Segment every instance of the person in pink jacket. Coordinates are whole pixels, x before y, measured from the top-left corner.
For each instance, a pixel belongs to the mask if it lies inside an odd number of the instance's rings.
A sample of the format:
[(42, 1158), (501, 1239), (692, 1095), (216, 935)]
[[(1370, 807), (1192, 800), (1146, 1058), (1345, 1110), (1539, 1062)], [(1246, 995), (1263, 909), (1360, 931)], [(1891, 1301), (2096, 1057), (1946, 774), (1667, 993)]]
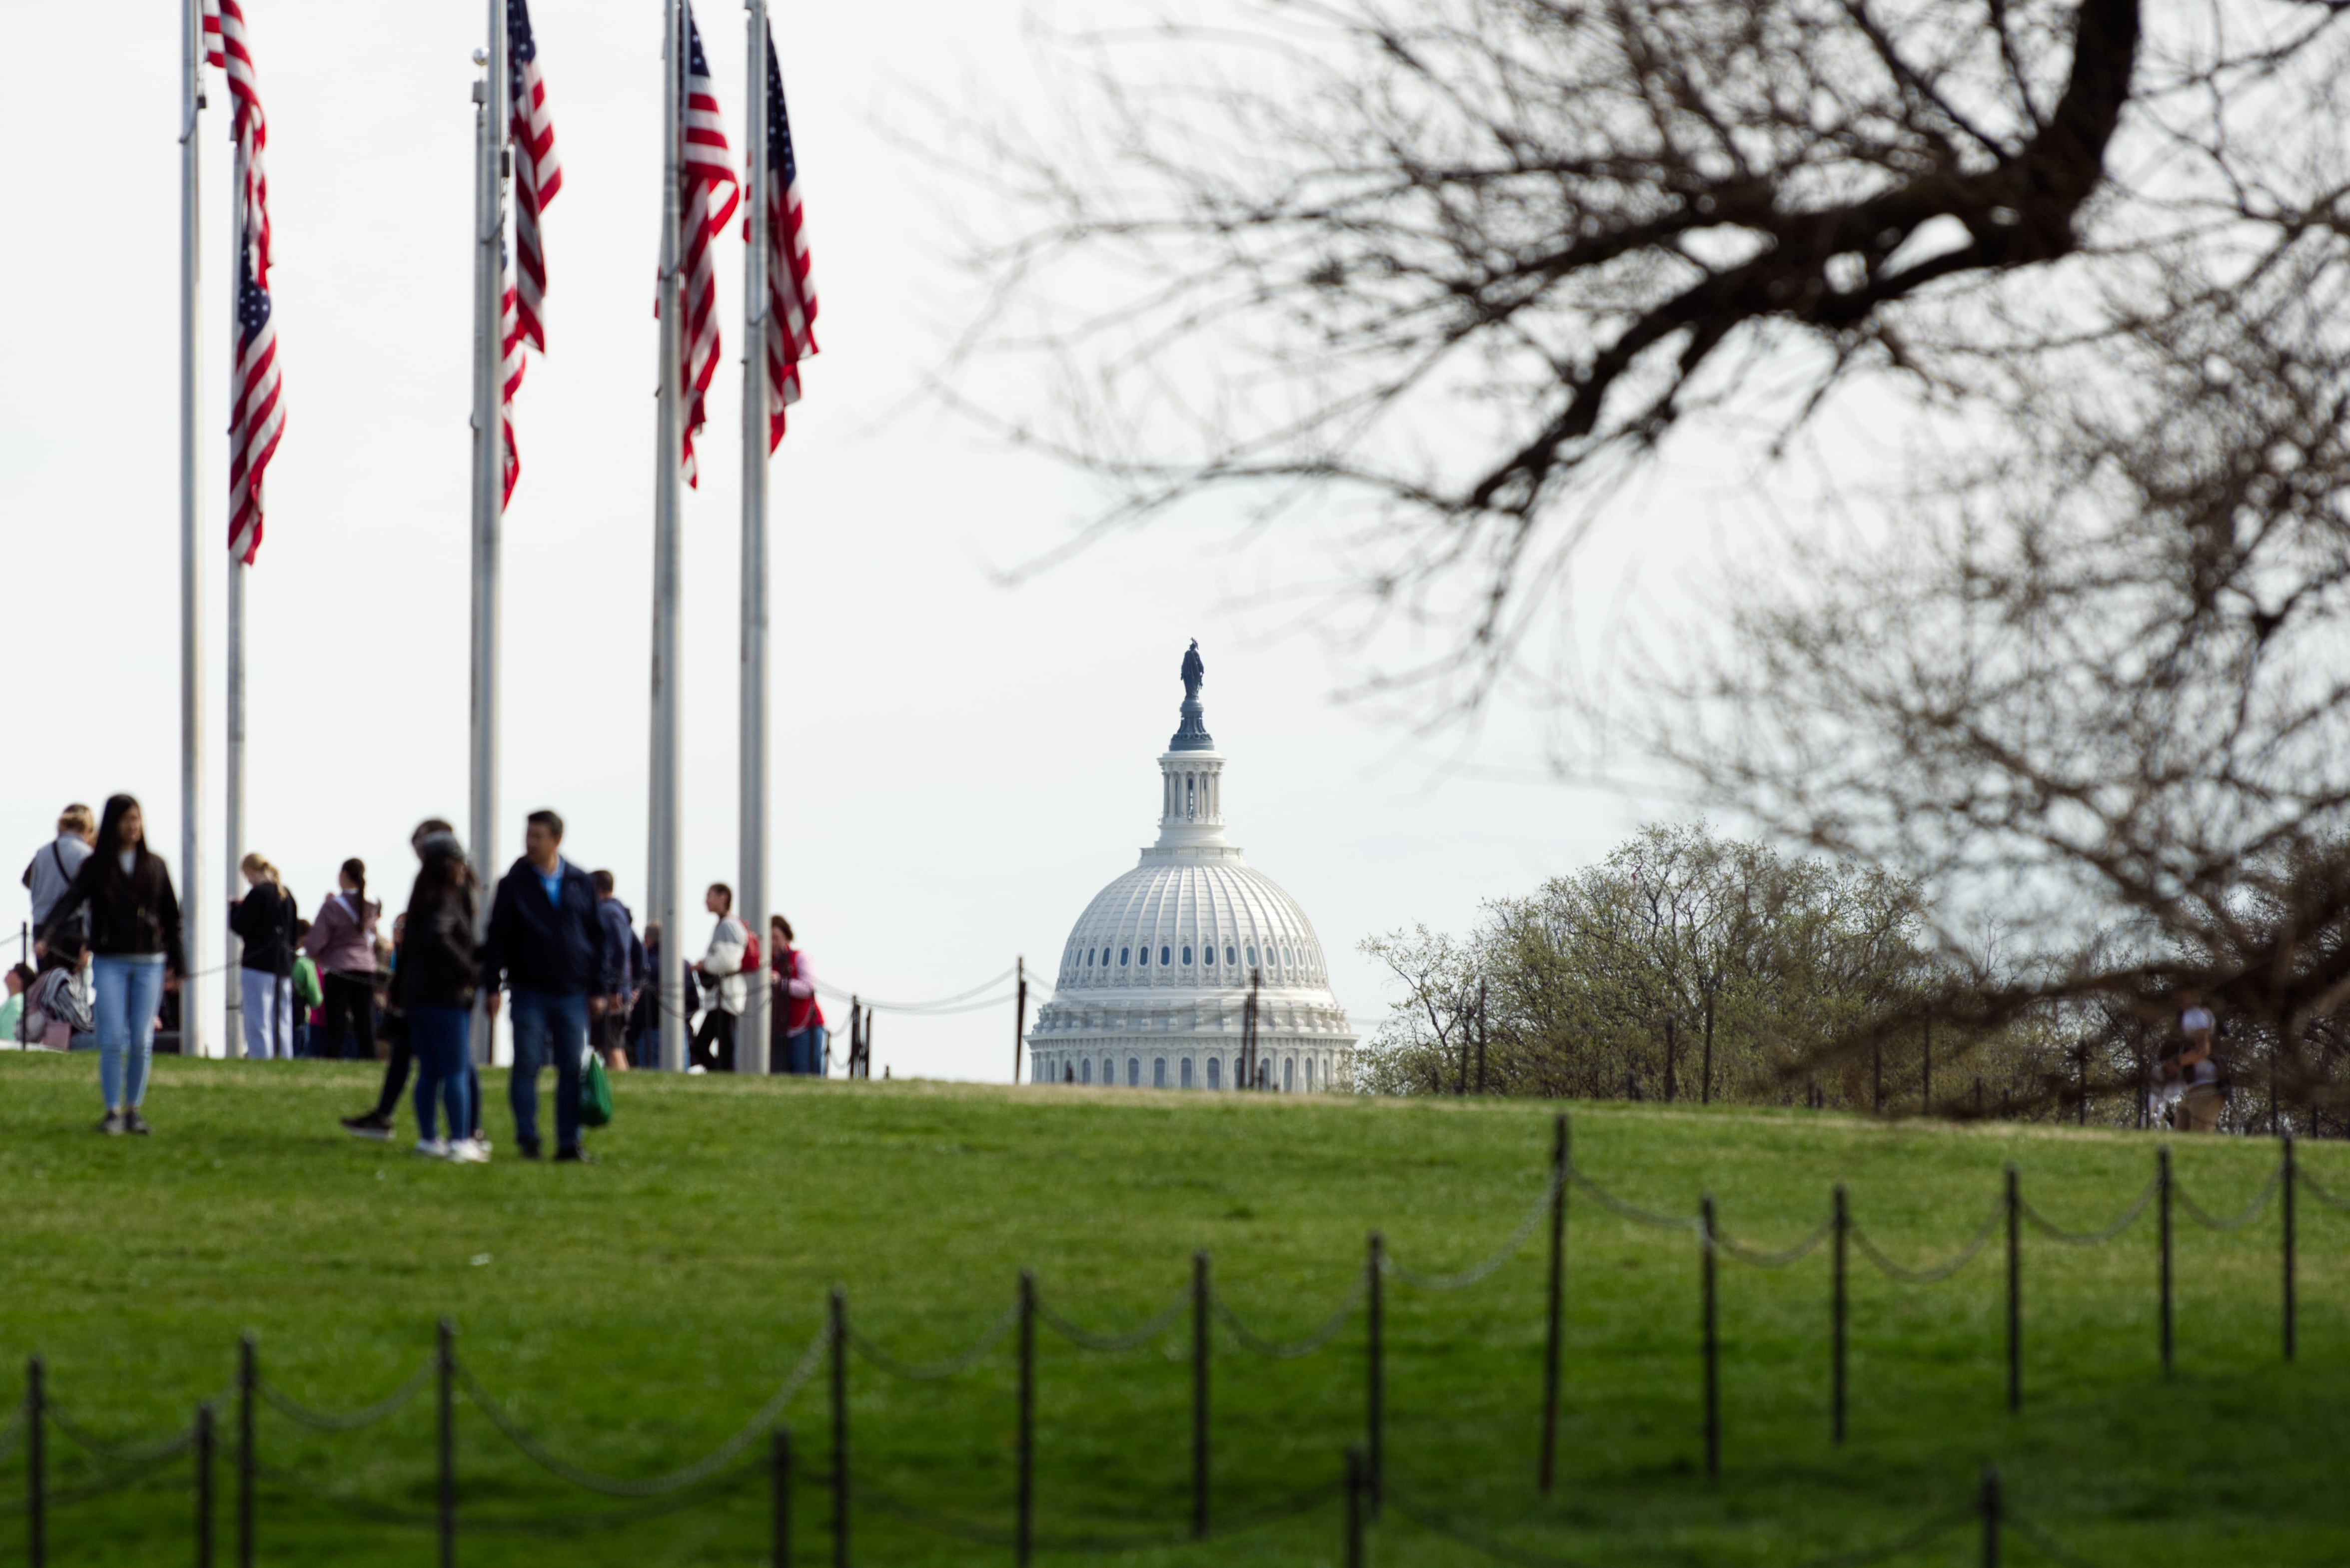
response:
[(339, 892), (325, 899), (301, 946), (319, 969), (324, 997), (324, 1028), (314, 1033), (314, 1056), (372, 1060), (374, 1054), (375, 930), (381, 906), (366, 898), (366, 867), (361, 860), (353, 858), (344, 861), (338, 876)]

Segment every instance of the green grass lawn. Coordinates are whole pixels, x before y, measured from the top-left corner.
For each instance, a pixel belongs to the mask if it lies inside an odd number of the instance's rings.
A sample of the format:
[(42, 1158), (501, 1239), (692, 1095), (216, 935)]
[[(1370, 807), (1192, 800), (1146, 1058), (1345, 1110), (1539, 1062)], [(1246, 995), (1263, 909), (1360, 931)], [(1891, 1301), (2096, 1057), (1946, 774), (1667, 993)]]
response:
[[(1000, 1318), (1026, 1266), (1057, 1311), (1106, 1332), (1140, 1322), (1187, 1288), (1193, 1250), (1209, 1249), (1222, 1296), (1260, 1334), (1304, 1334), (1360, 1279), (1367, 1231), (1414, 1269), (1462, 1269), (1505, 1239), (1545, 1189), (1554, 1105), (625, 1076), (594, 1168), (515, 1160), (501, 1074), (486, 1075), (496, 1162), (455, 1168), (344, 1136), (334, 1119), (368, 1103), (378, 1070), (352, 1064), (158, 1062), (150, 1139), (97, 1137), (94, 1060), (0, 1055), (0, 1355), (44, 1355), (53, 1399), (70, 1419), (118, 1443), (167, 1433), (232, 1378), (239, 1334), (256, 1334), (266, 1375), (301, 1400), (348, 1409), (393, 1390), (429, 1354), (437, 1316), (455, 1321), (461, 1357), (558, 1453), (608, 1474), (652, 1475), (691, 1461), (744, 1423), (802, 1357), (838, 1284), (858, 1328), (910, 1362), (945, 1357)], [(2301, 1202), (2301, 1357), (2281, 1361), (2277, 1212), (2227, 1236), (2178, 1220), (2178, 1372), (2158, 1366), (2153, 1215), (2103, 1249), (2025, 1240), (2025, 1411), (2005, 1412), (2001, 1247), (1941, 1285), (1896, 1285), (1854, 1257), (1849, 1440), (1830, 1444), (1827, 1253), (1775, 1272), (1721, 1264), (1723, 1477), (1703, 1474), (1698, 1255), (1689, 1237), (1639, 1229), (1573, 1194), (1559, 1487), (1535, 1492), (1545, 1277), (1542, 1234), (1471, 1290), (1387, 1289), (1387, 1468), (1391, 1495), (1534, 1551), (1604, 1564), (1786, 1565), (1888, 1541), (1969, 1499), (1982, 1464), (2002, 1466), (2012, 1507), (2095, 1564), (2335, 1564), (2350, 1560), (2350, 1217)], [(1946, 1257), (1990, 1210), (2012, 1160), (2030, 1199), (2060, 1225), (2105, 1224), (2151, 1174), (2155, 1137), (2039, 1128), (1881, 1126), (1801, 1113), (1571, 1106), (1578, 1168), (1638, 1203), (1687, 1214), (1711, 1191), (1727, 1232), (1760, 1247), (1798, 1240), (1846, 1183), (1856, 1220), (1897, 1260)], [(1190, 1322), (1140, 1350), (1101, 1355), (1038, 1331), (1036, 1517), (1040, 1540), (1182, 1532), (1189, 1519)], [(528, 1463), (461, 1399), (457, 1447), (463, 1508), (482, 1520), (584, 1522), (558, 1545), (515, 1532), (467, 1536), (469, 1564), (762, 1563), (768, 1506), (755, 1478), (660, 1514), (571, 1490)], [(966, 1373), (912, 1385), (851, 1360), (852, 1471), (862, 1485), (987, 1530), (1009, 1530), (1016, 1452), (1014, 1341)], [(1237, 1520), (1334, 1480), (1364, 1429), (1365, 1329), (1359, 1315), (1317, 1355), (1268, 1362), (1218, 1330), (1213, 1362), (1216, 1509)], [(330, 1490), (405, 1511), (432, 1505), (435, 1420), (430, 1395), (377, 1428), (322, 1436), (262, 1410), (262, 1458)], [(61, 1565), (192, 1562), (192, 1471), (179, 1460), (131, 1490), (54, 1511), (47, 1561)], [(429, 1532), (361, 1519), (265, 1483), (261, 1563), (416, 1565), (433, 1560)], [(1339, 1563), (1344, 1539), (1337, 1502), (1203, 1546), (1117, 1555), (1126, 1564)], [(2274, 1167), (2272, 1142), (2204, 1138), (2178, 1147), (2180, 1185), (2214, 1211), (2236, 1209)], [(1012, 1553), (928, 1534), (872, 1507), (856, 1515), (857, 1561), (874, 1564), (1008, 1562)], [(1484, 1560), (1390, 1513), (1373, 1531), (1372, 1563), (1444, 1565)], [(21, 1443), (0, 1464), (0, 1563), (23, 1560)], [(822, 1375), (785, 1411), (806, 1458), (828, 1461)], [(799, 1494), (799, 1561), (825, 1561), (823, 1495)], [(53, 1433), (52, 1483), (68, 1488), (107, 1473)], [(2350, 1147), (2304, 1147), (2305, 1168), (2350, 1193)], [(1981, 1560), (1963, 1533), (1894, 1562), (1953, 1564)], [(2015, 1539), (2009, 1563), (2054, 1562)]]

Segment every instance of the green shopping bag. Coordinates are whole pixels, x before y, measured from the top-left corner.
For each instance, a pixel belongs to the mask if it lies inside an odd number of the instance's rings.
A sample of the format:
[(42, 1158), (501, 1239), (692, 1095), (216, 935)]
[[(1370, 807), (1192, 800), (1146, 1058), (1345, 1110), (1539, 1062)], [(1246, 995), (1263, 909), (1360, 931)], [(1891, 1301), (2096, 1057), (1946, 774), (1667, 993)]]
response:
[(613, 1113), (613, 1106), (607, 1073), (600, 1054), (591, 1048), (586, 1051), (580, 1080), (578, 1110), (580, 1123), (587, 1127), (603, 1127), (610, 1123)]

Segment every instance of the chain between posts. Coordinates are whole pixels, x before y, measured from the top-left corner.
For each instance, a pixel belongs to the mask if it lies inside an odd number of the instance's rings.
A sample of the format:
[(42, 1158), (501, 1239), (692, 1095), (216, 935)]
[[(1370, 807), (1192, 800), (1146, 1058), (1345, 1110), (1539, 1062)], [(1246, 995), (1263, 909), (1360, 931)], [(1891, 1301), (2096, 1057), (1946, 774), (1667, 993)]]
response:
[(1913, 1270), (1897, 1263), (1882, 1251), (1856, 1223), (1850, 1226), (1850, 1240), (1881, 1272), (1898, 1282), (1914, 1284), (1937, 1283), (1953, 1277), (1988, 1246), (2006, 1214), (2006, 1202), (2003, 1196), (1993, 1206), (1977, 1230), (1949, 1262)]
[(2259, 1218), (2280, 1189), (2283, 1176), (2282, 1162), (2245, 1207), (2230, 1217), (2224, 1219), (2215, 1218), (2192, 1199), (2184, 1188), (2174, 1185), (2174, 1197), (2189, 1216), (2209, 1230), (2223, 1232), (2242, 1229)]
[[(2149, 1180), (2126, 1211), (2116, 1221), (2097, 1231), (2073, 1231), (2055, 1225), (2027, 1199), (2018, 1199), (2022, 1214), (2046, 1238), (2071, 1246), (2094, 1246), (2113, 1240), (2135, 1223), (2155, 1199), (2163, 1183), (2159, 1174)], [(2173, 1184), (2172, 1192), (2182, 1202), (2186, 1201), (2184, 1194)]]
[(1367, 1272), (1358, 1274), (1355, 1285), (1342, 1303), (1331, 1315), (1302, 1339), (1285, 1344), (1263, 1338), (1246, 1327), (1219, 1293), (1212, 1299), (1212, 1308), (1217, 1318), (1222, 1322), (1244, 1348), (1271, 1359), (1295, 1359), (1324, 1348), (1343, 1328), (1366, 1301), (1369, 1282)]
[(1550, 1213), (1568, 1173), (1563, 1166), (1555, 1171), (1547, 1186), (1510, 1236), (1488, 1257), (1467, 1269), (1451, 1273), (1425, 1273), (1397, 1262), (1391, 1253), (1384, 1255), (1383, 1267), (1388, 1274), (1419, 1290), (1446, 1291), (1466, 1288), (1484, 1281), (1514, 1255)]
[(1194, 1308), (1194, 1293), (1187, 1288), (1141, 1325), (1122, 1334), (1107, 1334), (1087, 1330), (1054, 1309), (1040, 1293), (1034, 1305), (1039, 1321), (1080, 1348), (1101, 1353), (1119, 1353), (1149, 1345), (1168, 1332)]
[(966, 1349), (941, 1362), (919, 1366), (899, 1361), (858, 1331), (847, 1330), (847, 1343), (869, 1362), (892, 1375), (912, 1381), (936, 1381), (955, 1376), (983, 1359), (1017, 1325), (1022, 1314), (1022, 1301), (1016, 1296), (1001, 1315)]
[(702, 1459), (662, 1476), (638, 1479), (606, 1476), (563, 1460), (534, 1438), (461, 1361), (455, 1364), (456, 1376), (489, 1420), (515, 1447), (543, 1468), (572, 1484), (609, 1496), (633, 1498), (660, 1496), (696, 1487), (725, 1469), (759, 1437), (772, 1433), (777, 1417), (817, 1370), (828, 1344), (828, 1329), (819, 1329), (780, 1386), (748, 1421)]
[(386, 1419), (398, 1413), (432, 1384), (436, 1364), (428, 1356), (397, 1389), (376, 1403), (347, 1413), (322, 1410), (300, 1403), (267, 1379), (255, 1376), (254, 1392), (283, 1417), (316, 1430), (334, 1432), (356, 1430)]

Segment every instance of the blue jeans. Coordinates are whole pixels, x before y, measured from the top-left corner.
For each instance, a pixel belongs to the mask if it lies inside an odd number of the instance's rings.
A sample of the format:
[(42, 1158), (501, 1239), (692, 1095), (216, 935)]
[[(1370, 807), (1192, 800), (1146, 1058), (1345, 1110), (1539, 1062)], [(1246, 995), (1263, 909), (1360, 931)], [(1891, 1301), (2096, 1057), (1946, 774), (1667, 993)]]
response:
[(814, 1025), (788, 1033), (785, 1040), (784, 1064), (778, 1070), (795, 1075), (825, 1075), (827, 1068), (828, 1029), (822, 1025)]
[(418, 1072), (414, 1099), (421, 1137), (428, 1141), (435, 1137), (435, 1096), (444, 1104), (451, 1137), (463, 1138), (473, 1131), (472, 1073), (468, 1054), (471, 1010), (453, 1006), (417, 1006), (407, 1009), (409, 1037)]
[(165, 971), (164, 954), (99, 955), (94, 960), (94, 1013), (100, 1059), (101, 1090), (109, 1111), (142, 1105), (151, 1056), (155, 1018), (162, 998)]
[(526, 1144), (537, 1142), (537, 1082), (540, 1070), (551, 1063), (557, 1072), (556, 1118), (558, 1148), (578, 1147), (580, 1132), (578, 1112), (582, 1054), (588, 1044), (588, 998), (584, 993), (561, 995), (517, 989), (511, 993), (514, 1063), (509, 1081), (509, 1095), (518, 1139)]

